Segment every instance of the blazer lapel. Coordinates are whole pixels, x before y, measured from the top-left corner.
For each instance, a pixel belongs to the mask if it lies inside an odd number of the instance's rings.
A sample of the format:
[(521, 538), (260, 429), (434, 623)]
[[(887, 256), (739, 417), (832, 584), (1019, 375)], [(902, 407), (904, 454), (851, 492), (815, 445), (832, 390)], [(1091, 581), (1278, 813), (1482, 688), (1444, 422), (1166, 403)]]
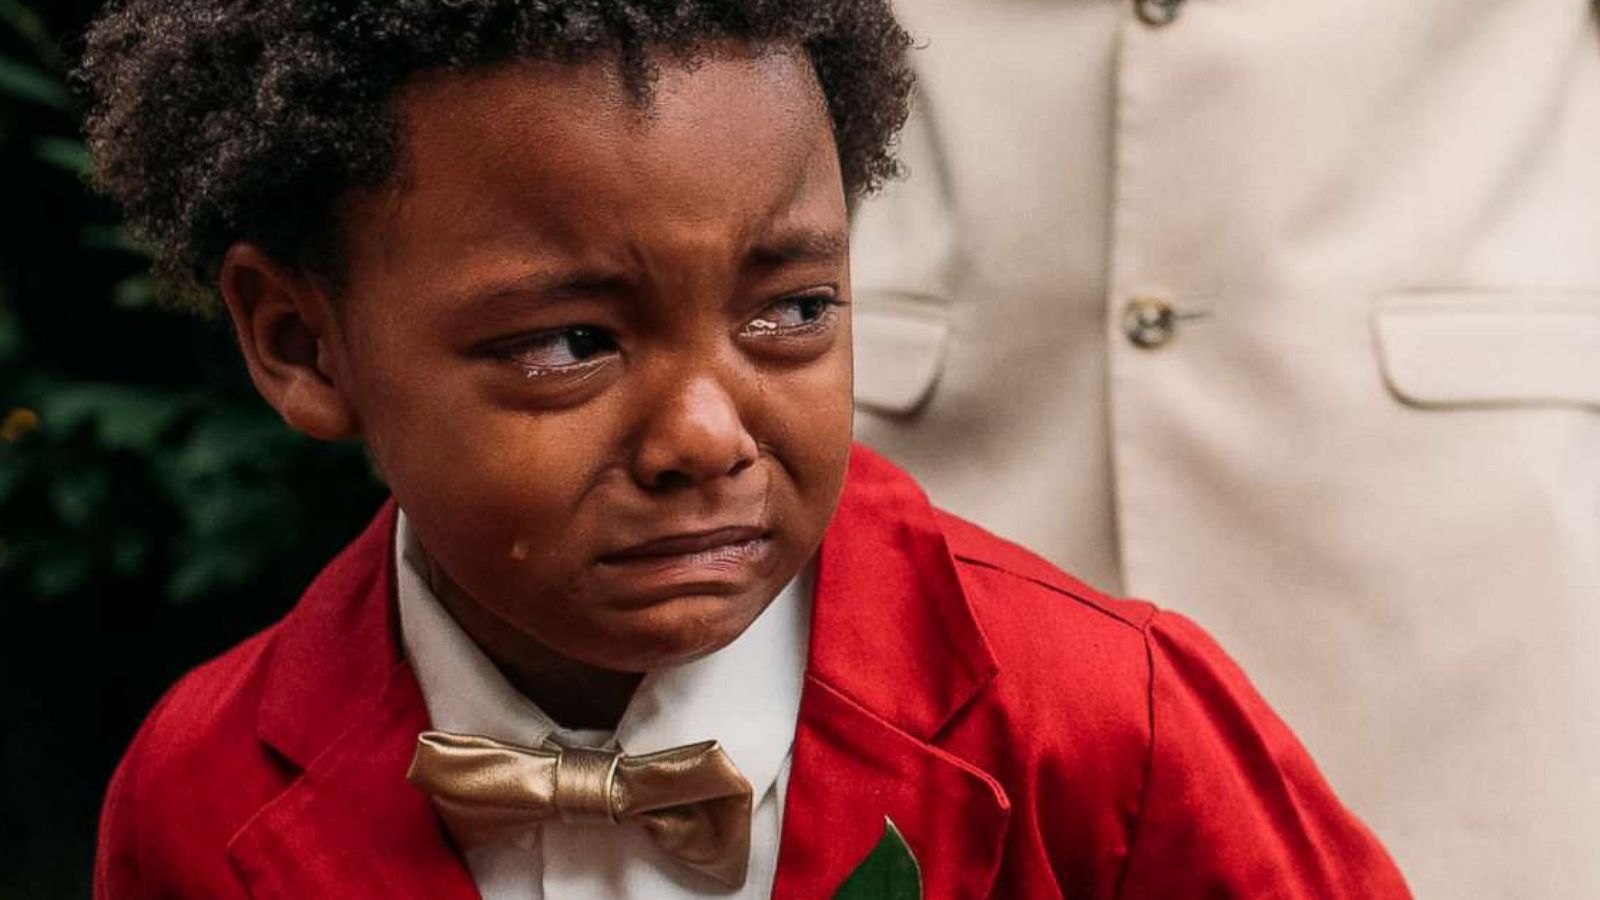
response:
[(299, 772), (286, 790), (260, 811), (230, 840), (229, 854), (252, 896), (285, 900), (313, 897), (461, 900), (478, 897), (471, 878), (426, 798), (404, 780), (417, 735), (429, 725), (419, 687), (399, 650), (393, 600), (392, 549), (394, 514), (392, 505), (314, 583), (277, 635), (258, 718), (258, 737)]
[(785, 898), (829, 898), (880, 838), (887, 817), (901, 830), (921, 866), (926, 898), (975, 898), (987, 896), (999, 866), (1011, 806), (999, 783), (979, 768), (935, 746), (936, 734), (991, 681), (996, 666), (964, 596), (933, 510), (911, 480), (868, 451), (855, 450), (846, 491), (819, 558), (811, 656), (793, 754), (775, 896)]
[(258, 813), (230, 844), (230, 852), (253, 897), (285, 900), (314, 897), (375, 898), (390, 900), (469, 900), (479, 895), (458, 854), (452, 849), (427, 799), (404, 779), (418, 732), (427, 729), (427, 715), (409, 669), (397, 671), (378, 707), (319, 757), (286, 792)]
[(857, 864), (865, 858), (882, 835), (885, 819), (894, 820), (922, 868), (924, 898), (986, 898), (998, 870), (1009, 814), (1009, 802), (998, 784), (983, 772), (889, 725), (821, 682), (808, 684), (796, 738), (774, 897), (799, 900), (831, 898)]

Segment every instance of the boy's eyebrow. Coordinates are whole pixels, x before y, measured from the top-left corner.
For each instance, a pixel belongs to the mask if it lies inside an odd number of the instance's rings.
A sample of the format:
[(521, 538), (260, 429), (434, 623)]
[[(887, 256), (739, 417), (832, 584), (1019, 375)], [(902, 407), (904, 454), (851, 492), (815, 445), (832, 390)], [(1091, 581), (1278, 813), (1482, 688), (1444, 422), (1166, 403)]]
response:
[(849, 241), (847, 232), (833, 229), (802, 228), (777, 233), (761, 240), (750, 250), (749, 260), (757, 266), (768, 267), (786, 263), (805, 262), (829, 262), (837, 260), (847, 253)]
[(476, 283), (451, 292), (451, 304), (459, 308), (472, 303), (502, 303), (530, 295), (555, 300), (611, 294), (624, 290), (629, 284), (629, 278), (615, 272), (591, 269), (566, 269), (554, 268)]
[[(626, 293), (633, 283), (629, 276), (613, 270), (599, 269), (569, 269), (557, 267), (507, 277), (490, 279), (449, 290), (449, 306), (460, 309), (473, 305), (525, 302), (529, 297), (552, 300), (564, 300)], [(847, 254), (849, 242), (848, 232), (842, 230), (819, 228), (798, 228), (781, 232), (759, 241), (749, 250), (748, 263), (758, 268), (770, 268), (789, 263), (835, 262)]]

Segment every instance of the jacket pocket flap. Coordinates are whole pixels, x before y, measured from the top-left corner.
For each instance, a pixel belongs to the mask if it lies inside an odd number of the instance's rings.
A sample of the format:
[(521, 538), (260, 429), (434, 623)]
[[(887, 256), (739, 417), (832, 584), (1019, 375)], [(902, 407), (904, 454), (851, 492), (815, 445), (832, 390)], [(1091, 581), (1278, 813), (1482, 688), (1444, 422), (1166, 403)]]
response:
[(1522, 291), (1415, 291), (1379, 296), (1372, 321), (1386, 386), (1402, 401), (1421, 406), (1536, 404), (1568, 404), (1600, 408), (1600, 292)]
[(928, 300), (904, 296), (874, 296), (864, 298), (858, 295), (852, 322), (855, 352), (855, 397), (860, 406), (881, 413), (901, 415), (913, 412), (925, 402), (937, 381), (943, 364), (951, 330), (948, 315), (943, 305)]

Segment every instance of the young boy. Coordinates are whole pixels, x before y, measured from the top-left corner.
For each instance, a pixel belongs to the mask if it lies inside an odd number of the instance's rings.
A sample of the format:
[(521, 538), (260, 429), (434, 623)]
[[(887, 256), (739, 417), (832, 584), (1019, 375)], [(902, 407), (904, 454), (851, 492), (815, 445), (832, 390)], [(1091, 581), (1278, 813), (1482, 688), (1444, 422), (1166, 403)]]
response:
[(84, 72), (99, 97), (90, 132), (100, 179), (160, 253), (160, 269), (197, 301), (224, 304), (256, 386), (289, 425), (323, 440), (362, 439), (396, 498), (278, 625), (183, 679), (149, 718), (108, 791), (97, 876), (100, 898), (832, 897), (892, 821), (916, 857), (926, 898), (1403, 898), (1407, 891), (1380, 846), (1338, 803), (1294, 739), (1223, 654), (1192, 624), (1143, 604), (1106, 599), (1023, 551), (931, 508), (907, 476), (852, 443), (847, 204), (894, 170), (886, 149), (906, 110), (905, 37), (882, 1), (124, 0), (95, 26)]

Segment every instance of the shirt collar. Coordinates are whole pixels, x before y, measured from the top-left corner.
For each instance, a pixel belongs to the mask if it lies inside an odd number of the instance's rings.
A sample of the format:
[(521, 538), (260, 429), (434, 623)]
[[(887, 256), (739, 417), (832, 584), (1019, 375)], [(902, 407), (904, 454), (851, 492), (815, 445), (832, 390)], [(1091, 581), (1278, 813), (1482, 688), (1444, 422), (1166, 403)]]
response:
[(699, 660), (646, 675), (613, 734), (562, 729), (532, 701), (515, 689), (437, 600), (425, 575), (430, 566), (402, 511), (395, 531), (396, 580), (402, 639), (435, 728), (535, 747), (551, 736), (567, 743), (588, 746), (616, 745), (629, 754), (643, 754), (710, 739), (718, 740), (760, 799), (774, 784), (792, 746), (806, 665), (813, 577), (810, 566), (789, 583), (749, 628), (728, 646)]

